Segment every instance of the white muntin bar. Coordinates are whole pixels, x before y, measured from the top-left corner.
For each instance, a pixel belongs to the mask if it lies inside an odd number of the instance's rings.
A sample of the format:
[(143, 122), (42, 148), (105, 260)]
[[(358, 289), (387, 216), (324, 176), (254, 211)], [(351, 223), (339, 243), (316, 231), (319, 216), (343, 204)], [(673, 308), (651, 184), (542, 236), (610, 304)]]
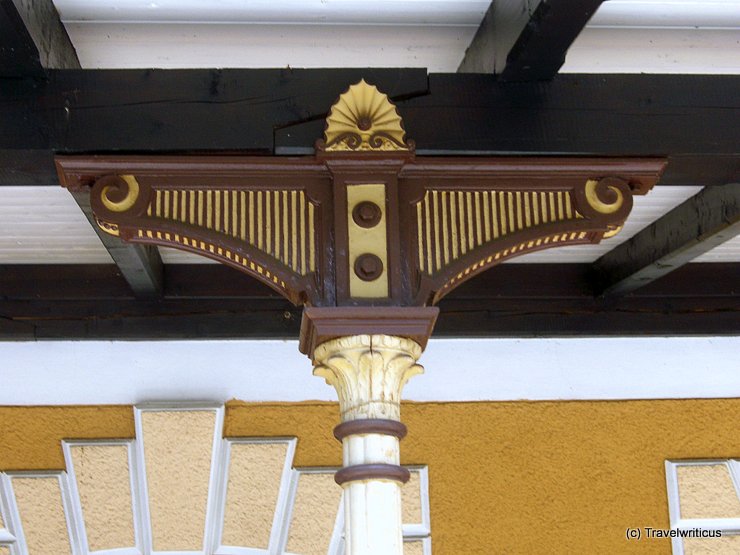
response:
[(343, 442), (343, 469), (338, 472), (336, 479), (344, 489), (346, 555), (403, 555), (401, 496), (401, 487), (409, 475), (400, 465), (400, 439), (405, 433), (405, 429), (400, 423), (400, 401), (402, 388), (410, 377), (424, 371), (416, 362), (422, 352), (419, 344), (409, 339), (384, 335), (358, 335), (336, 339), (320, 344), (314, 351), (314, 374), (325, 378), (328, 383), (336, 388), (339, 398), (342, 423), (334, 432)]

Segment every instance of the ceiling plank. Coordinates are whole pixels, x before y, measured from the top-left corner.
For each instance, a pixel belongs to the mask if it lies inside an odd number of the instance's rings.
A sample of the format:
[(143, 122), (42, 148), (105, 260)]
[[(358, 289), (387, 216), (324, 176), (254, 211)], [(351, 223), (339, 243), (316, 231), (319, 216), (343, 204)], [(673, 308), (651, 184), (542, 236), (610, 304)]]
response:
[(494, 75), (466, 74), (428, 74), (422, 69), (273, 70), (56, 70), (45, 81), (0, 78), (0, 185), (58, 184), (51, 160), (53, 153), (192, 153), (313, 154), (315, 141), (322, 136), (327, 110), (348, 85), (364, 77), (396, 100), (409, 137), (415, 140), (419, 155), (449, 155), (668, 156), (668, 165), (661, 184), (707, 185), (732, 182), (740, 178), (740, 156), (736, 131), (740, 126), (740, 76), (634, 75), (559, 75), (550, 82), (500, 83)]
[[(135, 300), (113, 265), (56, 265), (53, 272), (45, 265), (0, 265), (0, 340), (85, 339), (297, 338), (302, 311), (264, 286), (232, 269), (219, 265), (166, 265), (163, 297), (158, 300)], [(590, 280), (590, 264), (503, 264), (469, 281), (442, 300), (435, 337), (629, 336), (640, 335), (731, 335), (740, 333), (740, 264), (689, 264), (633, 294), (617, 299), (594, 298)]]
[(163, 287), (163, 262), (156, 247), (148, 245), (125, 243), (118, 238), (103, 231), (97, 224), (90, 202), (90, 194), (86, 191), (72, 193), (75, 200), (93, 228), (131, 290), (137, 298), (157, 298), (161, 296)]
[(726, 184), (728, 185), (707, 187), (653, 223), (633, 237), (599, 258), (594, 264), (594, 270), (604, 296), (624, 295), (666, 275), (740, 233), (740, 184)]
[(29, 76), (42, 77), (48, 68), (62, 68), (73, 69), (81, 67), (76, 53), (52, 0), (0, 0), (0, 76)]
[(491, 4), (457, 71), (467, 73), (495, 73), (503, 81), (535, 81), (552, 79), (564, 63), (567, 51), (600, 5), (603, 0), (495, 0)]

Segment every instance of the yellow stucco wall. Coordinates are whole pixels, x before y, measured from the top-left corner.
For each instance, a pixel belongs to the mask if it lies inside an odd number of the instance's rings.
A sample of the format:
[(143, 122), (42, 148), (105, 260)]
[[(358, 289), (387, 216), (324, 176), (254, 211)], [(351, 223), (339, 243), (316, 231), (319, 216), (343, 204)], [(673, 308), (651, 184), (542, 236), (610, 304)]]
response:
[[(410, 431), (402, 446), (403, 464), (429, 464), (433, 550), (436, 555), (485, 554), (587, 554), (670, 553), (669, 540), (649, 539), (628, 542), (625, 538), (626, 527), (668, 527), (668, 516), (664, 472), (665, 459), (728, 458), (740, 456), (740, 434), (736, 431), (740, 417), (740, 399), (702, 400), (563, 402), (404, 403), (402, 415)], [(0, 469), (63, 469), (59, 439), (84, 437), (133, 437), (133, 420), (130, 407), (65, 408), (0, 408)], [(226, 436), (299, 436), (295, 466), (340, 465), (340, 447), (330, 432), (338, 417), (338, 407), (332, 403), (250, 404), (231, 402), (226, 410), (225, 431)]]
[(57, 470), (64, 469), (64, 458), (61, 445), (62, 439), (127, 438), (135, 437), (133, 412), (131, 406), (94, 406), (92, 407), (0, 407), (0, 471), (21, 470)]

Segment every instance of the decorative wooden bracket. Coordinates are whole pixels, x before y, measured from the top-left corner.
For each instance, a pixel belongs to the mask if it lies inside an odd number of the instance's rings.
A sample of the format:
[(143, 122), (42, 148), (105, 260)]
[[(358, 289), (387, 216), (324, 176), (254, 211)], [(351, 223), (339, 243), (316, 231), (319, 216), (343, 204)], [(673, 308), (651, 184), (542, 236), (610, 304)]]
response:
[(71, 190), (90, 190), (92, 205), (99, 227), (125, 241), (172, 247), (210, 257), (259, 279), (299, 306), (430, 306), (474, 275), (512, 257), (537, 250), (575, 244), (595, 243), (619, 230), (632, 208), (632, 195), (645, 194), (656, 183), (665, 164), (664, 159), (597, 158), (444, 158), (416, 157), (413, 142), (406, 140), (401, 117), (386, 95), (361, 80), (342, 94), (327, 118), (325, 134), (312, 157), (143, 156), (58, 156), (56, 161), (62, 184)]

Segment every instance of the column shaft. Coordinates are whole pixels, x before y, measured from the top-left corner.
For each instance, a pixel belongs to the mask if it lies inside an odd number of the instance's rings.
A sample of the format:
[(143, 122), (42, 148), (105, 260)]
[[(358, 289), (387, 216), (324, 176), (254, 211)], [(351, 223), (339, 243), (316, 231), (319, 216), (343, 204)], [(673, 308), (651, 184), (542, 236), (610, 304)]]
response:
[(405, 338), (382, 335), (359, 335), (340, 338), (320, 344), (314, 351), (315, 374), (325, 378), (327, 383), (335, 387), (339, 397), (342, 422), (335, 430), (335, 436), (343, 442), (343, 469), (337, 473), (336, 480), (344, 489), (346, 555), (403, 555), (401, 496), (401, 487), (408, 479), (408, 472), (400, 466), (400, 440), (405, 434), (405, 428), (400, 422), (400, 401), (402, 388), (410, 377), (424, 371), (416, 362), (422, 351), (418, 343)]

